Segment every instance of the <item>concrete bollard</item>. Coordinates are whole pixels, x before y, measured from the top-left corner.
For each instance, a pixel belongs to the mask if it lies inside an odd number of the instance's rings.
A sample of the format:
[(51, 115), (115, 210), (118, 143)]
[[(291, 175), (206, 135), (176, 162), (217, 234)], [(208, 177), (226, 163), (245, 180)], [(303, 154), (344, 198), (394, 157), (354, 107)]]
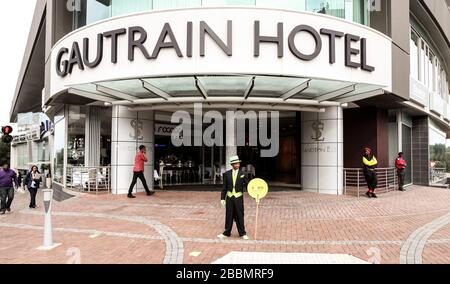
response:
[(39, 247), (38, 250), (51, 250), (57, 247), (62, 244), (54, 244), (53, 241), (53, 232), (51, 214), (51, 208), (53, 196), (53, 190), (51, 189), (45, 189), (44, 191), (43, 189), (44, 199), (45, 218), (44, 225), (44, 237), (43, 246)]

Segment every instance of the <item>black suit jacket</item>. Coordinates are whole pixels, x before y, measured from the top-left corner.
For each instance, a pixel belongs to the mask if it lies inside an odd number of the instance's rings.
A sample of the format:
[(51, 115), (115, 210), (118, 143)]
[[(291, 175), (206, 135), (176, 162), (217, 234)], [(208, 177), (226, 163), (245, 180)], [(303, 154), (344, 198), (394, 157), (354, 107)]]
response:
[[(232, 170), (230, 170), (223, 174), (223, 187), (221, 195), (221, 200), (225, 200), (227, 196), (227, 192), (232, 192), (233, 190)], [(235, 186), (235, 191), (238, 192), (244, 192), (246, 188), (248, 183), (247, 176), (240, 170), (239, 169), (238, 173)]]

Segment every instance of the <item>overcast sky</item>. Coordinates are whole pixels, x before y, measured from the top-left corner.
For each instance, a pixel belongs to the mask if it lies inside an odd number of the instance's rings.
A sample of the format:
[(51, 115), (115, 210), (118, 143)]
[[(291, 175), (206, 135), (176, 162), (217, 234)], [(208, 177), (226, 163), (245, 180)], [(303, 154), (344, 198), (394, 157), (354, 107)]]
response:
[(19, 71), (22, 63), (23, 55), (25, 48), (35, 7), (36, 0), (16, 0), (12, 1), (2, 1), (0, 12), (0, 27), (2, 40), (0, 46), (0, 92), (1, 96), (0, 103), (0, 126), (9, 122), (9, 113), (11, 108), (11, 104), (14, 94)]

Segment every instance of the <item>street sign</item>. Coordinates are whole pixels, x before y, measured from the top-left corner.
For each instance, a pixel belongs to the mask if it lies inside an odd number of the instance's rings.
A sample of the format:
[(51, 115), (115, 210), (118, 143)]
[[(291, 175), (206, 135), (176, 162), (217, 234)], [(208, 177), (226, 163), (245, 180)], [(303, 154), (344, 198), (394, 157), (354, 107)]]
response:
[(261, 199), (265, 198), (267, 196), (269, 189), (267, 182), (262, 179), (257, 178), (259, 179), (253, 179), (248, 185), (247, 189), (250, 196), (255, 199), (256, 203), (256, 207), (255, 228), (255, 232), (254, 239), (257, 240), (258, 217), (259, 213), (259, 206)]
[(268, 193), (269, 189), (267, 182), (266, 182), (262, 179), (254, 179), (249, 183), (248, 188), (248, 192), (251, 197), (255, 199), (258, 204), (261, 199), (265, 198)]

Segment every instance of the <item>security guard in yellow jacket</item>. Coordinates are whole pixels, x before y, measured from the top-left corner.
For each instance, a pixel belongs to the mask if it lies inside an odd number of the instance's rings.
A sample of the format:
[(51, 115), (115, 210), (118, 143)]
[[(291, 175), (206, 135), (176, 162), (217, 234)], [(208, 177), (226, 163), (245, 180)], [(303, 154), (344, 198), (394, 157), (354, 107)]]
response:
[(368, 192), (365, 194), (370, 198), (377, 198), (375, 191), (377, 187), (377, 176), (376, 171), (375, 171), (378, 164), (376, 157), (373, 155), (373, 151), (369, 148), (365, 148), (365, 153), (362, 159), (363, 165), (363, 170), (366, 182), (368, 186)]
[(240, 237), (245, 240), (249, 239), (246, 233), (244, 222), (244, 201), (243, 194), (248, 182), (245, 174), (240, 169), (240, 164), (241, 162), (238, 156), (234, 156), (230, 158), (230, 162), (232, 169), (223, 174), (223, 189), (221, 193), (221, 200), (222, 206), (226, 207), (225, 232), (217, 237), (222, 239), (230, 237), (233, 224), (235, 220), (238, 231)]

